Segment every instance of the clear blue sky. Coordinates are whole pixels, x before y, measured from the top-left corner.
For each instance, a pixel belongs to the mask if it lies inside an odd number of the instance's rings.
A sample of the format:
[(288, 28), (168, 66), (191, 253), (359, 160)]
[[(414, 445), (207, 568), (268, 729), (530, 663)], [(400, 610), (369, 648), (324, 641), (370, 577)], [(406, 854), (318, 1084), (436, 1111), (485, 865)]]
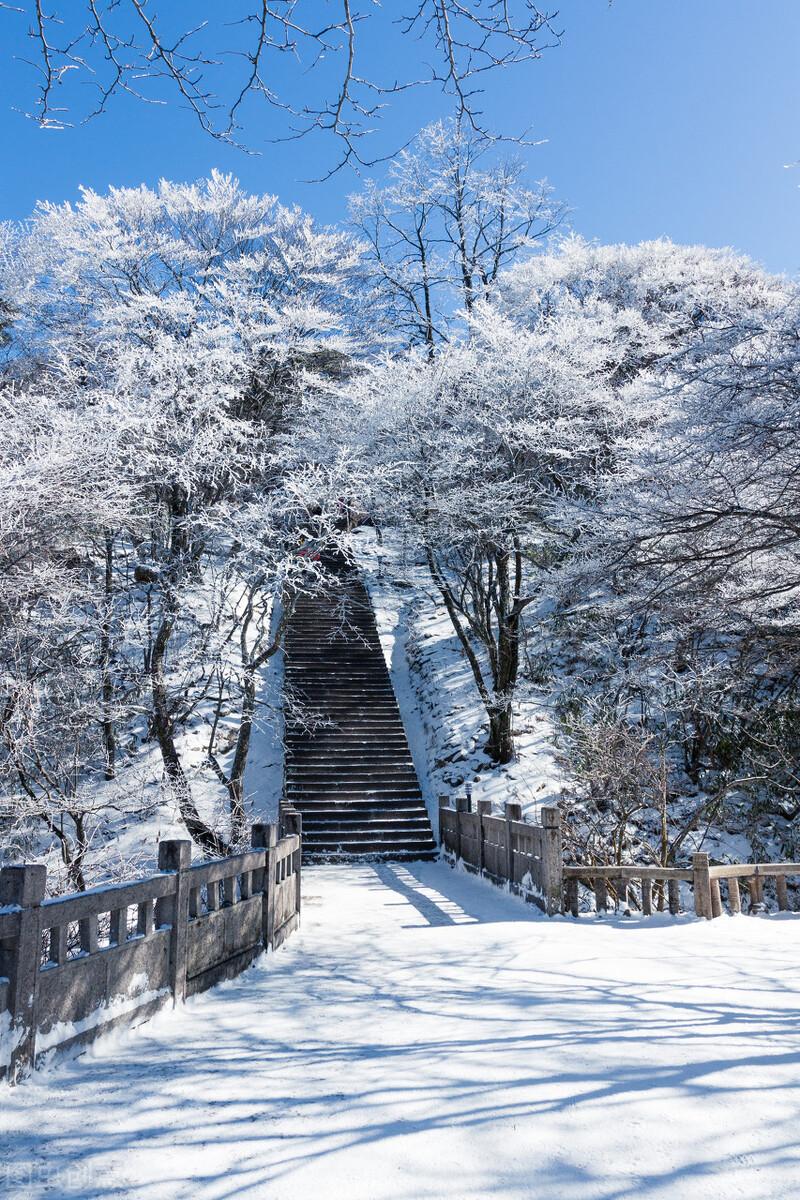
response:
[[(777, 270), (800, 270), (800, 170), (784, 166), (800, 158), (800, 0), (612, 0), (567, 0), (559, 6), (564, 43), (541, 60), (496, 79), (484, 105), (494, 125), (513, 131), (528, 126), (547, 143), (528, 152), (532, 177), (546, 176), (574, 210), (571, 223), (581, 233), (604, 240), (637, 240), (666, 234), (676, 240), (736, 246)], [(346, 196), (359, 182), (349, 170), (320, 185), (302, 183), (331, 164), (332, 147), (311, 141), (274, 146), (269, 139), (278, 129), (277, 118), (265, 108), (250, 106), (245, 136), (263, 152), (255, 157), (209, 140), (177, 104), (162, 109), (120, 101), (103, 118), (70, 131), (42, 131), (12, 109), (33, 103), (31, 70), (11, 57), (29, 54), (21, 19), (0, 11), (0, 115), (3, 151), (0, 218), (24, 218), (38, 199), (70, 200), (82, 183), (96, 188), (202, 176), (215, 166), (235, 172), (250, 189), (277, 193), (285, 202), (298, 202), (327, 223), (346, 216)], [(421, 91), (393, 109), (383, 131), (387, 141), (403, 139), (427, 121), (447, 112), (447, 102), (432, 91)], [(384, 38), (369, 51), (402, 58), (403, 50)]]

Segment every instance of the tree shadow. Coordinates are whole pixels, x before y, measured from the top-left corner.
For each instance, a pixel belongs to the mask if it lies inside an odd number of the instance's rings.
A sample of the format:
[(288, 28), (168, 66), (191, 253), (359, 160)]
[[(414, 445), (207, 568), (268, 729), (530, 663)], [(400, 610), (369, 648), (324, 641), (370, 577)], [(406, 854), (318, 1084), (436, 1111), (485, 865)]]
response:
[(604, 925), (602, 948), (589, 930), (550, 921), (499, 891), (436, 863), (367, 866), (351, 873), (360, 906), (337, 910), (342, 868), (309, 871), (310, 886), (327, 900), (311, 910), (303, 936), (238, 979), (128, 1035), (100, 1043), (84, 1058), (59, 1065), (10, 1095), (0, 1119), (0, 1164), (22, 1173), (32, 1164), (54, 1173), (3, 1192), (8, 1196), (218, 1200), (244, 1196), (272, 1200), (298, 1195), (406, 1200), (542, 1197), (547, 1200), (633, 1200), (643, 1195), (680, 1200), (747, 1194), (753, 1200), (791, 1196), (800, 1168), (796, 1124), (800, 1109), (800, 1024), (795, 959), (787, 952), (782, 962), (744, 960), (735, 944), (691, 965), (655, 953), (640, 967), (625, 958), (629, 940)]

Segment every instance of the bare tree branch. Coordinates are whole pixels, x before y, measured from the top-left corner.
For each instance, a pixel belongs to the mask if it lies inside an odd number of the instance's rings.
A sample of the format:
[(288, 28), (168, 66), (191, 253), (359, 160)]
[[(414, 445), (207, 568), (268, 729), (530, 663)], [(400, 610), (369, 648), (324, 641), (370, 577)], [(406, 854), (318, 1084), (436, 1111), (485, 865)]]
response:
[[(0, 3), (0, 18), (29, 20), (30, 62), (37, 72), (36, 100), (24, 111), (42, 127), (62, 129), (104, 113), (112, 99), (123, 94), (151, 103), (164, 104), (174, 97), (189, 110), (205, 133), (219, 140), (239, 145), (246, 102), (254, 97), (285, 117), (288, 128), (271, 133), (275, 140), (301, 138), (313, 133), (329, 134), (342, 147), (331, 172), (345, 165), (368, 166), (380, 160), (365, 151), (389, 97), (431, 84), (455, 100), (457, 116), (474, 132), (492, 137), (479, 106), (483, 77), (498, 70), (531, 62), (561, 40), (552, 14), (526, 0), (401, 0), (389, 15), (369, 0), (337, 0), (332, 18), (320, 20), (320, 0), (251, 0), (243, 18), (221, 22), (210, 5), (199, 5), (196, 23), (184, 26), (152, 7), (149, 0), (88, 0), (84, 9), (55, 0), (49, 9), (42, 0), (30, 0), (18, 6)], [(400, 53), (385, 56), (366, 49), (366, 25), (384, 23), (383, 37), (370, 36), (369, 46), (400, 38)], [(403, 60), (403, 47), (413, 47), (412, 63), (427, 64), (417, 73), (413, 66), (406, 77), (387, 74), (385, 64)], [(233, 57), (245, 62), (244, 73), (231, 84), (221, 68)], [(277, 57), (290, 58), (295, 72), (284, 86), (275, 68)], [(82, 85), (88, 82), (100, 97), (87, 108)]]

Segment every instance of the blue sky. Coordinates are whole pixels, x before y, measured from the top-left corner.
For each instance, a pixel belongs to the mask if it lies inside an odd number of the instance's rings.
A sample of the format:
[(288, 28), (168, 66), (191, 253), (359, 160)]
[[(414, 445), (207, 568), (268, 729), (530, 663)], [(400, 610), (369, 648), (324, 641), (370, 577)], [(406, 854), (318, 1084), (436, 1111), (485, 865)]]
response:
[[(495, 79), (483, 105), (494, 126), (514, 132), (526, 127), (545, 144), (526, 151), (532, 179), (546, 176), (573, 210), (572, 226), (590, 238), (633, 241), (666, 234), (676, 240), (736, 246), (776, 270), (800, 270), (800, 168), (786, 169), (800, 154), (800, 1), (788, 0), (614, 0), (568, 0), (559, 6), (564, 43), (536, 62)], [(0, 115), (4, 169), (0, 185), (0, 218), (24, 218), (38, 199), (73, 199), (80, 183), (99, 188), (202, 176), (214, 166), (235, 172), (250, 189), (277, 193), (285, 202), (298, 202), (325, 223), (345, 218), (347, 195), (359, 185), (349, 170), (320, 185), (304, 183), (330, 166), (334, 149), (320, 141), (272, 145), (280, 123), (271, 111), (253, 104), (246, 112), (246, 137), (261, 153), (253, 156), (209, 140), (177, 104), (155, 108), (120, 100), (103, 118), (69, 131), (42, 131), (13, 109), (32, 104), (32, 74), (19, 59), (29, 54), (23, 20), (0, 11)], [(386, 149), (448, 109), (447, 100), (427, 89), (391, 108), (377, 148)], [(407, 58), (407, 51), (383, 33), (368, 46), (390, 60)]]

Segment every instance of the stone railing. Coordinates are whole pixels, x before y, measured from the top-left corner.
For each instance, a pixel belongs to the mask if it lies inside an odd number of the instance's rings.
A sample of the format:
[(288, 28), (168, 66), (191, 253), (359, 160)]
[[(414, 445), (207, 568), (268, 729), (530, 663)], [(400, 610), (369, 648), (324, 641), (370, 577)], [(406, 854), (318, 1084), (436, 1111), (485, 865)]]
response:
[(264, 948), (276, 948), (297, 928), (300, 916), (301, 830), (299, 815), (284, 811), (280, 833), (277, 825), (252, 826), (252, 850), (192, 866), (190, 841), (164, 841), (159, 846), (158, 873), (149, 878), (46, 900), (46, 868), (38, 865), (9, 866), (0, 870), (0, 1077), (15, 1083), (49, 1050), (84, 1045), (114, 1026), (139, 1024), (167, 1002), (177, 1003), (243, 971)]
[(465, 796), (452, 801), (445, 796), (439, 800), (439, 837), (442, 850), (456, 862), (534, 903), (550, 916), (562, 911), (562, 852), (560, 814), (556, 807), (541, 808), (540, 823), (523, 821), (520, 804), (506, 802), (503, 815), (492, 815), (490, 801), (478, 801), (474, 812), (471, 797)]

